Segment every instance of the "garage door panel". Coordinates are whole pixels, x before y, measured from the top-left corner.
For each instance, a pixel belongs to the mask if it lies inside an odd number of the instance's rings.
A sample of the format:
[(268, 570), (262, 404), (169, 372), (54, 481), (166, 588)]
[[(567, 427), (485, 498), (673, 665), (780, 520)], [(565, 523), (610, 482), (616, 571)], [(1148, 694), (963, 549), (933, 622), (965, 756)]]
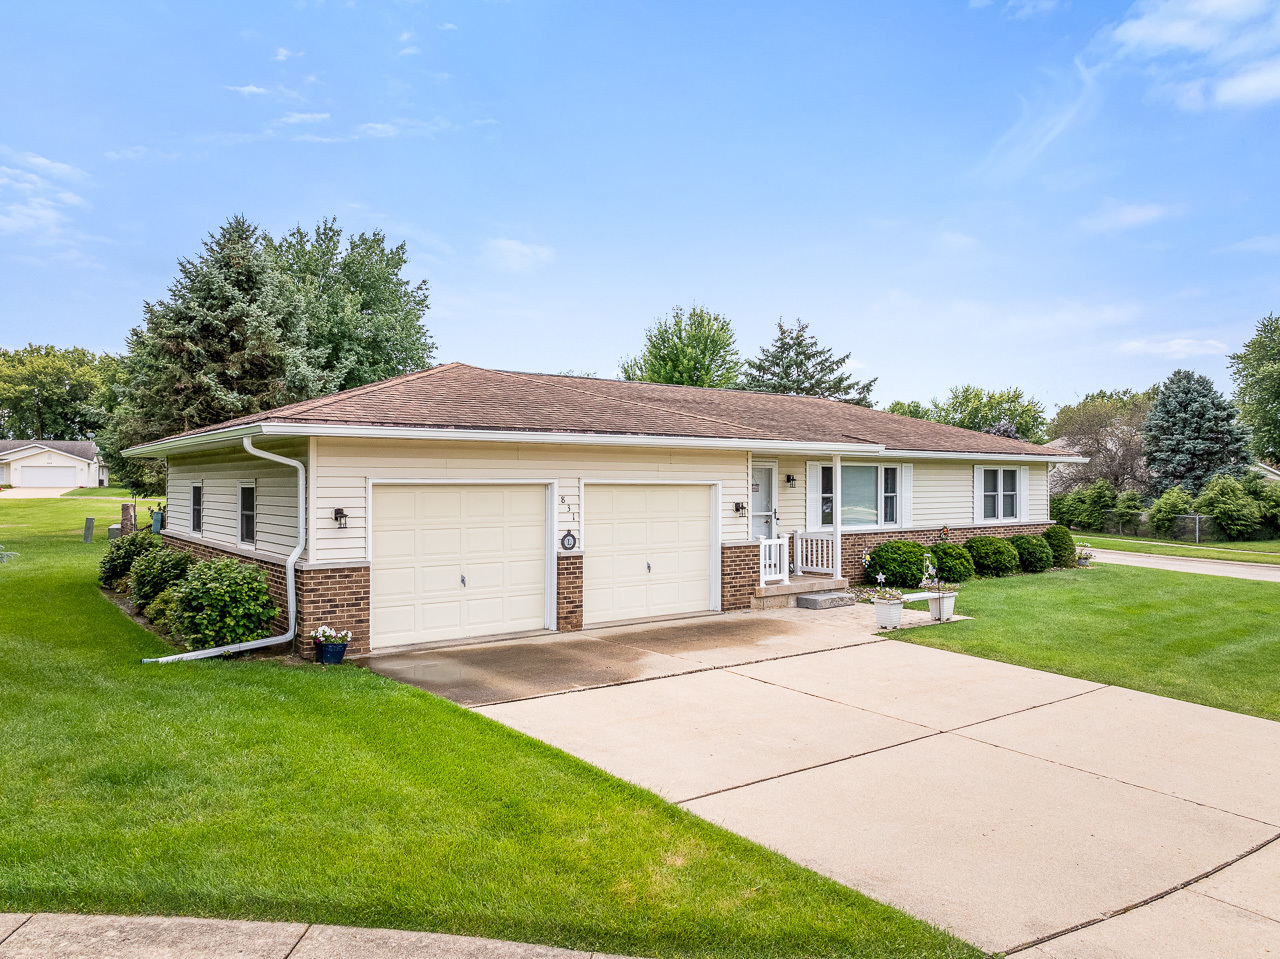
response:
[(586, 525), (584, 539), (584, 621), (589, 624), (709, 609), (711, 548), (710, 488), (706, 486), (660, 485), (613, 486), (588, 484), (584, 492)]
[(375, 648), (542, 628), (546, 613), (546, 487), (534, 484), (513, 486), (374, 486), (373, 514), (372, 644)]

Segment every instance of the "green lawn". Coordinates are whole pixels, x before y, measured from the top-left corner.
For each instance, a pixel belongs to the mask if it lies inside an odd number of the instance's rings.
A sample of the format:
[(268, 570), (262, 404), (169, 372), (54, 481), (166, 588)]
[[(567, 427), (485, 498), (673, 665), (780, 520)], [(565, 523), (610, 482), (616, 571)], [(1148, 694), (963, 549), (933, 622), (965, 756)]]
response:
[(0, 569), (0, 909), (239, 917), (436, 930), (643, 956), (975, 957), (981, 954), (962, 942), (687, 814), (654, 796), (471, 712), (358, 668), (217, 660), (144, 667), (138, 659), (167, 649), (103, 598), (93, 582), (106, 524), (93, 545), (80, 544), (86, 502), (56, 499), (0, 502), (0, 543), (22, 555)]
[(1211, 546), (1203, 546), (1083, 533), (1075, 535), (1077, 542), (1101, 549), (1110, 549), (1140, 553), (1270, 564), (1280, 564), (1280, 541), (1272, 540), (1246, 542), (1216, 543)]
[(965, 585), (957, 599), (956, 612), (976, 619), (892, 633), (894, 638), (1195, 702), (1280, 721), (1280, 588), (1277, 584), (1105, 564), (1092, 568), (975, 581)]
[[(127, 489), (120, 487), (86, 487), (70, 490), (62, 494), (62, 497), (100, 497), (127, 500), (133, 498), (133, 494)], [(145, 501), (153, 503), (157, 501), (155, 497)]]

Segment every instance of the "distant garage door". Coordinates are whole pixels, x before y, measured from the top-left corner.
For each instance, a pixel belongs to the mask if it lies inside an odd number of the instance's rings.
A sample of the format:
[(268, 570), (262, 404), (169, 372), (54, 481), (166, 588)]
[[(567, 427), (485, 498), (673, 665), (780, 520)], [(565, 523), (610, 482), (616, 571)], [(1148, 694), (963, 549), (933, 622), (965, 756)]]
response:
[(585, 486), (584, 525), (584, 624), (595, 624), (711, 609), (711, 489), (704, 485), (590, 485)]
[(417, 643), (475, 637), (544, 628), (546, 621), (547, 540), (546, 535), (547, 490), (543, 485), (373, 486), (371, 613), (371, 647), (375, 649)]
[(26, 466), (20, 468), (20, 484), (25, 487), (77, 487), (77, 471), (74, 466), (66, 467), (42, 466)]

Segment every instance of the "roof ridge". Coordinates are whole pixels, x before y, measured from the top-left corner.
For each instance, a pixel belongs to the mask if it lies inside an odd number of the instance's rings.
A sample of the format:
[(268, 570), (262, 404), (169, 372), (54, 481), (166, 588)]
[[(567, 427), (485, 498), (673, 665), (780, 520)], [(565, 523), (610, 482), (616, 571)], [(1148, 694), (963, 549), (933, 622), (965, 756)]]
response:
[[(739, 430), (745, 429), (742, 425), (731, 421), (705, 415), (700, 413), (671, 409), (667, 407), (635, 400), (628, 400), (630, 404), (643, 407), (672, 415), (690, 417), (723, 426)], [(616, 401), (614, 397), (595, 391), (579, 387), (564, 385), (564, 388), (595, 397)], [(527, 380), (534, 377), (539, 377), (543, 374), (529, 374), (510, 371), (494, 371), (498, 374)], [(763, 438), (767, 438), (771, 435), (754, 427), (744, 427), (751, 432)], [(663, 385), (679, 385), (677, 384), (659, 384)]]

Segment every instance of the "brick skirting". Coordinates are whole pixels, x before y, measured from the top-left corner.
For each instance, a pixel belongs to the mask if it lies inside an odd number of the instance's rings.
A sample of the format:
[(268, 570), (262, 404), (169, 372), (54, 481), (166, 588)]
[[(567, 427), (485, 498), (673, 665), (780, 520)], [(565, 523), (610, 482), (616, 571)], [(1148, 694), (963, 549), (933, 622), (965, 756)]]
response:
[(583, 627), (583, 555), (579, 553), (557, 556), (557, 631), (580, 631)]
[[(845, 533), (842, 537), (842, 574), (852, 583), (866, 581), (866, 576), (862, 561), (863, 549), (873, 549), (880, 544), (893, 540), (906, 540), (927, 545), (934, 545), (942, 541), (941, 528), (932, 529), (886, 530), (869, 533)], [(960, 545), (973, 536), (990, 536), (1005, 537), (1016, 534), (1037, 535), (1043, 533), (1052, 522), (1007, 525), (950, 527), (947, 541)]]
[(755, 589), (759, 585), (760, 569), (760, 548), (757, 542), (734, 545), (721, 545), (721, 609), (725, 612), (750, 608)]
[[(306, 637), (310, 631), (321, 625), (328, 625), (337, 630), (350, 630), (353, 636), (347, 651), (352, 654), (369, 652), (369, 623), (370, 569), (366, 566), (335, 568), (297, 568), (294, 572), (298, 614), (298, 633), (294, 643), (294, 650), (308, 659), (314, 655), (314, 644)], [(284, 563), (257, 558), (250, 558), (207, 542), (197, 542), (161, 533), (166, 545), (192, 553), (199, 559), (217, 559), (230, 558), (255, 564), (265, 572), (270, 596), (279, 610), (272, 624), (273, 634), (283, 633), (288, 628), (286, 575)]]

